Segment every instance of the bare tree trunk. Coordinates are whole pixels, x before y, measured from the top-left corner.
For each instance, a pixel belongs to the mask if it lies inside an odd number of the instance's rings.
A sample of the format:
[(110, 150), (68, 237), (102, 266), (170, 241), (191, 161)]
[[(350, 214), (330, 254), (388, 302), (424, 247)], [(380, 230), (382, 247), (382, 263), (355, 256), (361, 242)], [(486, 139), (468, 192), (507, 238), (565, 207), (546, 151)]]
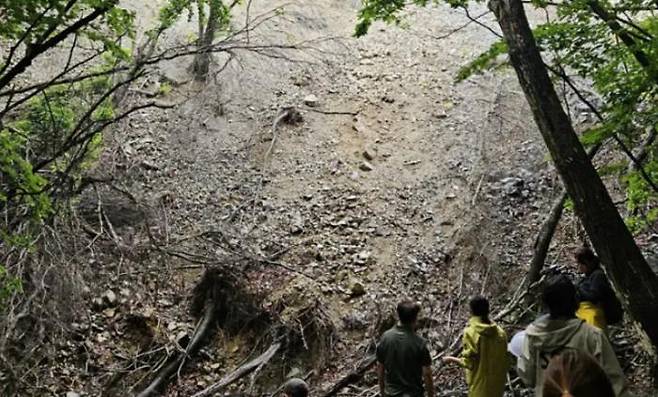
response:
[[(536, 238), (534, 246), (534, 252), (526, 282), (528, 287), (537, 282), (540, 278), (542, 269), (544, 265), (553, 236), (561, 218), (563, 211), (564, 205), (568, 196), (564, 191), (553, 203), (548, 216), (544, 221)], [(601, 147), (601, 143), (591, 147), (587, 154), (591, 160)]]
[(496, 16), (508, 45), (510, 59), (542, 135), (557, 168), (567, 192), (574, 202), (575, 209), (612, 282), (622, 294), (629, 313), (638, 321), (654, 346), (658, 346), (658, 318), (655, 307), (658, 297), (658, 278), (647, 263), (619, 214), (604, 185), (581, 144), (561, 105), (543, 62), (528, 23), (521, 0), (490, 0), (489, 6)]
[(199, 53), (194, 57), (193, 68), (194, 78), (198, 81), (205, 81), (209, 72), (212, 53), (209, 48), (213, 43), (217, 30), (219, 27), (219, 9), (210, 1), (210, 9), (206, 25), (205, 30), (200, 26), (199, 30), (200, 34), (198, 43)]
[(567, 193), (563, 192), (553, 203), (548, 216), (543, 223), (535, 241), (534, 248), (534, 252), (528, 273), (526, 284), (530, 286), (540, 279), (541, 271), (544, 265), (549, 248), (555, 231), (560, 220), (567, 197)]

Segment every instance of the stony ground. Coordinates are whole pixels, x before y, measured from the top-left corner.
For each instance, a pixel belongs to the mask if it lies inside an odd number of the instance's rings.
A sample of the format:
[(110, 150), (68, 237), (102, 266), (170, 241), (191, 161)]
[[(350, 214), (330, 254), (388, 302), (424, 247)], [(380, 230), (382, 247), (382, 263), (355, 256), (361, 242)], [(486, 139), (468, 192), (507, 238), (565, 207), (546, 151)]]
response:
[[(207, 265), (235, 266), (244, 281), (245, 294), (260, 309), (307, 307), (309, 301), (319, 302), (334, 333), (321, 361), (302, 352), (281, 357), (255, 381), (254, 393), (272, 392), (286, 374), (311, 374), (310, 380), (317, 396), (364, 357), (375, 333), (373, 326), (389, 316), (395, 302), (404, 296), (422, 301), (430, 325), (423, 332), (431, 341), (434, 355), (451, 345), (465, 321), (467, 297), (480, 292), (492, 297), (498, 310), (523, 277), (537, 228), (557, 192), (558, 182), (514, 76), (505, 70), (454, 83), (455, 72), (497, 38), (466, 19), (462, 12), (438, 6), (410, 11), (407, 30), (377, 24), (365, 39), (351, 38), (358, 8), (357, 1), (287, 1), (283, 13), (252, 32), (254, 42), (287, 43), (310, 40), (305, 50), (285, 52), (286, 60), (245, 53), (205, 85), (188, 81), (188, 58), (165, 64), (142, 87), (155, 90), (164, 80), (175, 87), (164, 99), (181, 104), (171, 111), (139, 113), (111, 137), (102, 172), (121, 172), (123, 186), (140, 204), (122, 202), (123, 195), (107, 190), (103, 199), (120, 244), (105, 253), (96, 253), (85, 299), (92, 309), (87, 318), (74, 324), (79, 340), (71, 344), (86, 351), (83, 361), (78, 355), (63, 357), (53, 376), (72, 380), (50, 387), (58, 392), (121, 395), (149, 373), (137, 364), (152, 362), (194, 331), (195, 321), (187, 311), (192, 289)], [(247, 327), (242, 331), (221, 330), (166, 392), (168, 396), (187, 396), (214, 382), (265, 348), (259, 341), (264, 331)], [(438, 390), (458, 393), (465, 388), (457, 369), (440, 369)], [(344, 394), (371, 397), (377, 390), (371, 373)], [(166, 43), (185, 41), (195, 24), (182, 23)], [(290, 106), (298, 110), (302, 121), (273, 123)], [(560, 236), (567, 249), (578, 244), (568, 221)], [(251, 17), (285, 3), (254, 1)], [(157, 1), (137, 8), (146, 25), (157, 9)], [(246, 16), (242, 9), (235, 21), (239, 25)], [(494, 27), (489, 15), (479, 20)], [(225, 61), (218, 55), (216, 69)]]

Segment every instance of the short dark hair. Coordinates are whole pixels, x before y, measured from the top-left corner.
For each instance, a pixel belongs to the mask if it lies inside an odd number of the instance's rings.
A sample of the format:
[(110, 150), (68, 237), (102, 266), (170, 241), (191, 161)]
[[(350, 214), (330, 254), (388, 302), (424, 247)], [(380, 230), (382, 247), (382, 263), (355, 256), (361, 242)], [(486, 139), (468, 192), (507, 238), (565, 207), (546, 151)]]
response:
[(283, 390), (285, 394), (291, 397), (307, 397), (309, 393), (309, 389), (307, 384), (304, 380), (297, 378), (291, 378), (286, 382), (284, 386), (284, 390)]
[(417, 318), (418, 314), (420, 310), (420, 304), (417, 303), (410, 300), (404, 300), (397, 305), (397, 312), (399, 319), (402, 324), (408, 325), (413, 323)]
[(588, 354), (578, 350), (570, 349), (564, 351), (558, 355), (553, 357), (544, 373), (544, 382), (542, 387), (543, 397), (561, 397), (566, 396), (589, 397), (615, 397), (611, 382), (604, 371), (595, 359)]
[(597, 255), (588, 247), (581, 247), (574, 252), (574, 256), (577, 262), (581, 264), (584, 264), (587, 268), (591, 269), (595, 269), (600, 265), (600, 261)]
[(576, 293), (576, 288), (570, 279), (564, 275), (557, 275), (548, 280), (542, 294), (543, 303), (547, 307), (552, 318), (565, 317), (570, 318), (574, 317), (576, 312), (578, 303)]
[(471, 312), (474, 316), (480, 317), (488, 321), (490, 307), (489, 302), (485, 297), (481, 296), (476, 296), (470, 300), (469, 304)]

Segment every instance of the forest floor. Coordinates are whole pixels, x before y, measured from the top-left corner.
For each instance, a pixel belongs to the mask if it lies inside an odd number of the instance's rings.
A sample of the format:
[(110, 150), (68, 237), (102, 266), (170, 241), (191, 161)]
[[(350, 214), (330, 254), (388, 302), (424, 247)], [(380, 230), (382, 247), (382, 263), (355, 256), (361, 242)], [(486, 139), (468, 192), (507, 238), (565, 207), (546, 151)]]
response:
[[(283, 52), (288, 59), (266, 57), (245, 51), (204, 85), (191, 81), (188, 58), (165, 63), (133, 95), (155, 90), (166, 82), (174, 87), (162, 100), (180, 104), (170, 111), (141, 111), (105, 138), (109, 146), (97, 174), (112, 173), (134, 202), (112, 189), (100, 189), (82, 200), (81, 208), (96, 208), (100, 197), (114, 238), (81, 256), (87, 288), (80, 298), (89, 309), (72, 325), (78, 338), (65, 345), (43, 386), (56, 393), (72, 391), (86, 395), (128, 395), (143, 388), (151, 373), (147, 367), (176, 350), (176, 342), (193, 334), (196, 320), (188, 311), (193, 289), (208, 265), (234, 270), (238, 280), (229, 292), (236, 308), (249, 299), (254, 313), (229, 309), (227, 316), (254, 316), (232, 320), (237, 326), (216, 331), (201, 352), (191, 359), (163, 395), (188, 396), (211, 384), (266, 349), (271, 331), (253, 320), (264, 312), (289, 325), (299, 320), (306, 309), (322, 315), (322, 326), (314, 326), (313, 336), (300, 321), (302, 348), (287, 350), (250, 381), (237, 382), (230, 390), (258, 394), (272, 392), (287, 375), (309, 376), (314, 395), (321, 395), (365, 358), (380, 325), (391, 316), (395, 303), (405, 296), (420, 301), (428, 326), (422, 330), (436, 356), (452, 345), (466, 322), (468, 298), (477, 293), (491, 297), (495, 311), (501, 309), (524, 277), (537, 230), (560, 186), (515, 77), (507, 68), (455, 83), (456, 72), (497, 39), (489, 31), (469, 21), (463, 12), (439, 6), (410, 10), (407, 29), (376, 24), (364, 39), (351, 38), (358, 9), (358, 1), (253, 1), (250, 18), (285, 4), (283, 12), (254, 29), (250, 40), (255, 43), (292, 43), (309, 39), (306, 49)], [(548, 262), (569, 265), (568, 251), (580, 245), (582, 234), (572, 214), (566, 214)], [(462, 395), (465, 388), (459, 368), (437, 368), (439, 395)], [(378, 389), (370, 372), (362, 382), (341, 392), (345, 395), (373, 397)], [(164, 46), (188, 40), (196, 24), (185, 21), (167, 37)], [(153, 20), (159, 4), (156, 0), (137, 7), (141, 27)], [(273, 122), (289, 106), (299, 110), (301, 122)], [(242, 6), (234, 20), (237, 27), (247, 18)], [(587, 122), (588, 115), (576, 109), (575, 122)], [(523, 325), (504, 324), (510, 335)], [(494, 27), (491, 14), (478, 20)], [(219, 70), (225, 59), (218, 54), (214, 70)], [(486, 10), (481, 5), (471, 11), (475, 17)], [(635, 374), (637, 364), (628, 362), (629, 373)]]

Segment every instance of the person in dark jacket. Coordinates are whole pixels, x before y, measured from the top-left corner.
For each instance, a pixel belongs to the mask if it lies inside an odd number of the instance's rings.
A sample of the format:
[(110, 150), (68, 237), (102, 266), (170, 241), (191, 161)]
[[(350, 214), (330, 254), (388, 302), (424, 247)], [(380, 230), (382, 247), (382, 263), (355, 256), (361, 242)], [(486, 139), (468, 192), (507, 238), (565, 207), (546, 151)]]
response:
[(385, 397), (435, 397), (431, 366), (431, 358), (427, 342), (424, 338), (416, 334), (417, 319), (421, 304), (406, 300), (398, 304), (397, 309), (399, 324), (385, 332), (378, 343), (376, 352), (377, 362), (377, 370), (379, 378), (380, 396)]
[(578, 266), (578, 270), (586, 276), (583, 279), (578, 285), (578, 291), (579, 305), (576, 316), (591, 325), (606, 330), (607, 322), (604, 310), (604, 302), (613, 292), (606, 276), (601, 268), (599, 259), (590, 248), (582, 247), (575, 252), (574, 256)]

